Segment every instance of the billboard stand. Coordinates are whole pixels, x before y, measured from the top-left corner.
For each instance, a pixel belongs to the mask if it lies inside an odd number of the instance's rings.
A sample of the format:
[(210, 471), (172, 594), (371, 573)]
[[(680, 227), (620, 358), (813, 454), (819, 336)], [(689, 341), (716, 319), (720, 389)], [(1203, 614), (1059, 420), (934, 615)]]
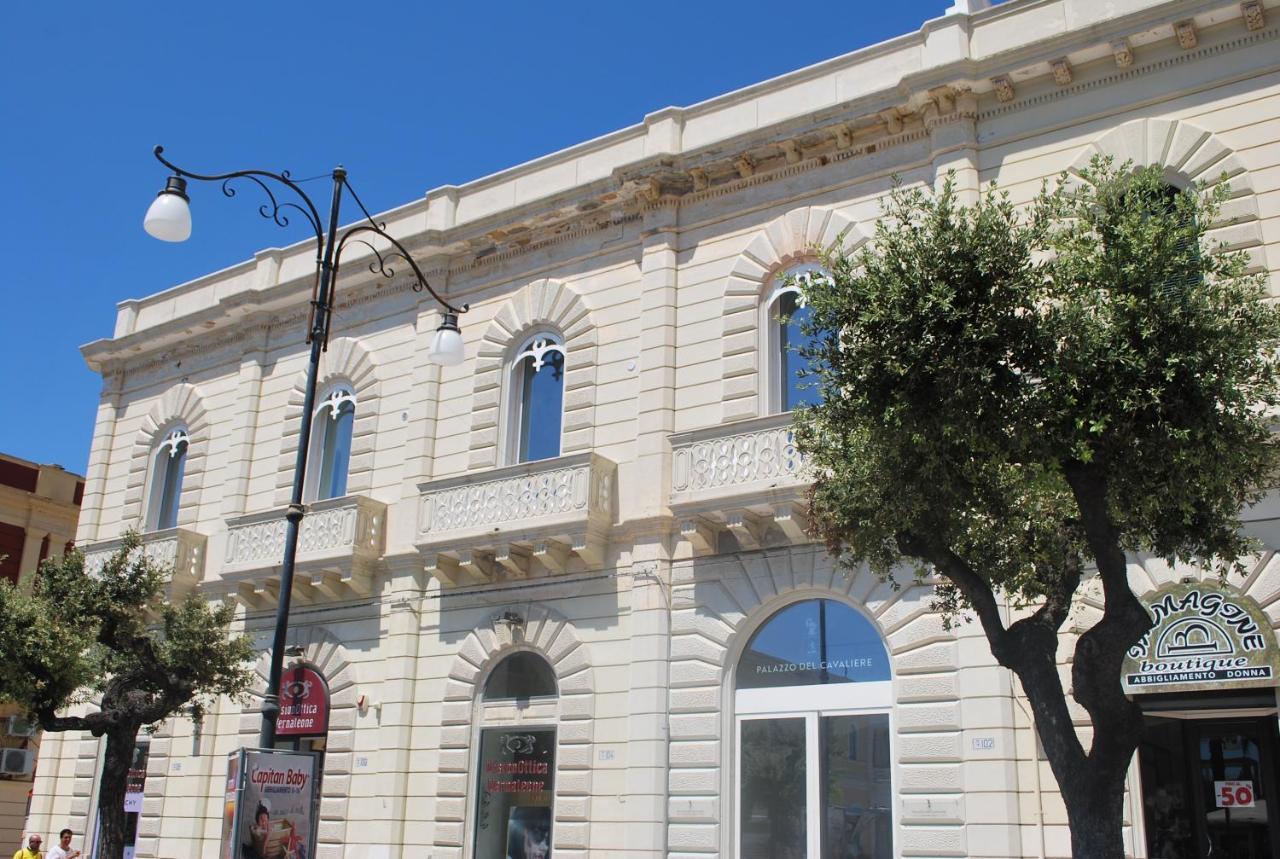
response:
[(284, 750), (241, 748), (229, 755), (220, 859), (313, 859), (317, 822), (314, 818), (317, 757), (316, 753)]

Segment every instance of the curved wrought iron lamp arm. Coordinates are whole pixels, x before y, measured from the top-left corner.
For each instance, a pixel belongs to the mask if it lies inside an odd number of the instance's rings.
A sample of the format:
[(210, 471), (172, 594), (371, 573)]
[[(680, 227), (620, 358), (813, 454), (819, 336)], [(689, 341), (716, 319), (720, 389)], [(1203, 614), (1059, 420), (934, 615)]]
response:
[[(230, 198), (236, 196), (236, 189), (227, 184), (233, 180), (244, 178), (256, 183), (267, 196), (271, 203), (259, 207), (259, 214), (282, 227), (288, 226), (290, 220), (281, 210), (291, 208), (302, 214), (313, 227), (319, 247), (323, 248), (324, 238), (321, 216), (309, 196), (291, 178), (289, 171), (283, 171), (279, 174), (261, 170), (246, 170), (220, 174), (200, 174), (183, 169), (163, 157), (163, 146), (157, 144), (152, 151), (156, 158), (176, 175), (197, 181), (222, 182), (223, 193)], [(305, 207), (292, 203), (278, 201), (264, 179), (280, 183), (296, 194)]]
[[(426, 291), (449, 312), (455, 314), (467, 313), (470, 304), (465, 303), (460, 306), (454, 306), (432, 288), (425, 275), (405, 247), (397, 240), (376, 224), (370, 225), (361, 224), (345, 231), (338, 241), (335, 249), (334, 264), (335, 277), (340, 264), (341, 255), (349, 240), (367, 246), (374, 254), (377, 260), (369, 265), (370, 271), (388, 278), (394, 277), (395, 270), (388, 266), (389, 260), (400, 256), (411, 268), (417, 280), (411, 287), (417, 292)], [(395, 250), (385, 253), (380, 251), (371, 243), (361, 238), (352, 238), (362, 233), (371, 233), (390, 242)]]

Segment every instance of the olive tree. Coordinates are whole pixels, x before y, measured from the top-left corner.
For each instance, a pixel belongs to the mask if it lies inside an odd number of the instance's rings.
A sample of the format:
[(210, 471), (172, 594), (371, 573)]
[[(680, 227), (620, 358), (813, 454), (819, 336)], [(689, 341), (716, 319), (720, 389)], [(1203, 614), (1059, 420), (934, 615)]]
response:
[[(997, 662), (1017, 674), (1032, 709), (1036, 728), (1066, 804), (1074, 857), (1122, 857), (1122, 804), (1126, 772), (1143, 732), (1142, 710), (1121, 691), (1121, 661), (1153, 622), (1126, 579), (1126, 555), (1141, 551), (1175, 562), (1205, 564), (1225, 574), (1241, 569), (1252, 548), (1238, 527), (1241, 508), (1259, 498), (1278, 465), (1271, 425), (1278, 397), (1275, 347), (1280, 337), (1280, 313), (1265, 300), (1264, 280), (1249, 274), (1247, 256), (1210, 247), (1205, 236), (1229, 190), (1170, 189), (1157, 168), (1135, 169), (1098, 158), (1079, 176), (1064, 176), (1022, 209), (994, 189), (963, 205), (950, 178), (937, 190), (895, 188), (872, 240), (856, 253), (830, 252), (824, 260), (830, 276), (806, 284), (811, 343), (806, 349), (823, 402), (798, 414), (796, 443), (812, 464), (811, 529), (845, 566), (866, 565), (883, 575), (904, 564), (937, 578), (936, 600), (950, 620), (977, 618)], [(1092, 724), (1083, 742), (1075, 729), (1057, 659), (1063, 623), (1084, 580), (1096, 576), (1104, 601), (1100, 620), (1075, 640), (1069, 692)], [(1001, 616), (1004, 599), (1022, 608), (1009, 623)]]
[(130, 534), (99, 570), (86, 571), (82, 553), (74, 552), (43, 562), (29, 589), (0, 581), (0, 697), (23, 706), (44, 731), (85, 731), (106, 741), (99, 787), (98, 811), (103, 842), (102, 859), (119, 859), (123, 855), (126, 819), (124, 804), (129, 769), (139, 731), (181, 713), (199, 719), (205, 706), (218, 695), (241, 696), (253, 677), (247, 663), (253, 653), (248, 637), (228, 634), (234, 611), (227, 605), (213, 607), (195, 593), (175, 605), (163, 602), (163, 592), (173, 572), (152, 562), (140, 551), (138, 535)]

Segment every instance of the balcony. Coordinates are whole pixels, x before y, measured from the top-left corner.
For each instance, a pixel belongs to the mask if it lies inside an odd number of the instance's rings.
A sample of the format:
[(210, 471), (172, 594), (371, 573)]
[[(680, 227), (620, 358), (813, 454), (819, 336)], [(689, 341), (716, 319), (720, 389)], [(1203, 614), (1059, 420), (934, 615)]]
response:
[(603, 563), (615, 509), (616, 464), (591, 452), (497, 469), (481, 475), (465, 475), (420, 485), (420, 510), (417, 545), (428, 567), (446, 584), (459, 585), (599, 568)]
[[(142, 543), (138, 551), (155, 564), (172, 569), (173, 575), (165, 590), (165, 598), (171, 602), (180, 601), (195, 588), (203, 576), (205, 556), (206, 537), (194, 531), (182, 528), (171, 528), (142, 535)], [(101, 570), (106, 561), (121, 547), (122, 541), (118, 539), (91, 545), (85, 551), (85, 570), (92, 575)]]
[(805, 532), (804, 494), (810, 482), (805, 472), (805, 461), (793, 444), (790, 413), (733, 423), (731, 433), (718, 426), (672, 435), (671, 509), (680, 522), (682, 536), (692, 544), (696, 555), (715, 552), (723, 534), (731, 534), (741, 549), (755, 549), (764, 546), (810, 542)]
[[(295, 565), (293, 597), (307, 603), (364, 596), (371, 594), (376, 568), (385, 546), (386, 505), (363, 496), (347, 496), (313, 503), (301, 523)], [(270, 607), (278, 600), (287, 523), (284, 510), (274, 510), (228, 520), (227, 550), (221, 583), (227, 594), (254, 609)]]

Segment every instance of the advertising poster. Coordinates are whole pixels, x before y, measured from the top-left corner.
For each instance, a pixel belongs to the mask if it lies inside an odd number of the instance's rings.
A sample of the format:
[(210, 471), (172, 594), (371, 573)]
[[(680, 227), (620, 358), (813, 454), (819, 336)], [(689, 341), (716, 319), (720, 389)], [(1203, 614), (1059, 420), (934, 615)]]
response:
[(555, 731), (551, 729), (529, 730), (484, 730), (481, 735), (481, 760), (476, 832), (476, 856), (497, 857), (504, 859), (551, 859), (552, 808), (555, 755)]
[(237, 818), (235, 842), (238, 850), (235, 859), (312, 859), (314, 844), (313, 796), (315, 787), (315, 757), (310, 754), (294, 752), (275, 752), (264, 750), (244, 750), (243, 777)]

